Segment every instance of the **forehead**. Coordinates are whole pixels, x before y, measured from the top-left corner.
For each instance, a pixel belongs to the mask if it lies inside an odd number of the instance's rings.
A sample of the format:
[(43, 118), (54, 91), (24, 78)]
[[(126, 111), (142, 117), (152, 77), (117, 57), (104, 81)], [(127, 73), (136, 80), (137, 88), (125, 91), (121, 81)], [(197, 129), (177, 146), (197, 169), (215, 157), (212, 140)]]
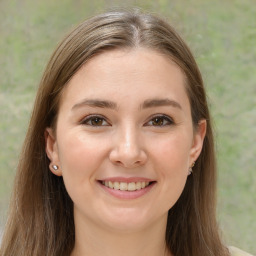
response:
[(84, 97), (103, 98), (110, 97), (117, 100), (128, 98), (133, 101), (139, 99), (144, 100), (148, 98), (169, 96), (178, 100), (183, 104), (188, 103), (188, 99), (185, 87), (185, 76), (179, 67), (170, 58), (158, 52), (147, 49), (139, 48), (137, 49), (132, 49), (112, 50), (104, 52), (92, 58), (75, 74), (67, 85), (62, 96), (62, 103), (69, 101), (78, 101)]

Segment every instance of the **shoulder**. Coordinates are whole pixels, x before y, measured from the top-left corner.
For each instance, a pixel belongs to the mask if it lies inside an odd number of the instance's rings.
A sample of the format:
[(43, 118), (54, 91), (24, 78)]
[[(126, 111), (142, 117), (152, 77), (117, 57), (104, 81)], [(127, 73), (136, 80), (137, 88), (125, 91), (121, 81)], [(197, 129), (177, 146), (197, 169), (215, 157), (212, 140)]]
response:
[(231, 254), (231, 256), (253, 256), (253, 255), (243, 251), (235, 247), (231, 246), (230, 245), (229, 250)]

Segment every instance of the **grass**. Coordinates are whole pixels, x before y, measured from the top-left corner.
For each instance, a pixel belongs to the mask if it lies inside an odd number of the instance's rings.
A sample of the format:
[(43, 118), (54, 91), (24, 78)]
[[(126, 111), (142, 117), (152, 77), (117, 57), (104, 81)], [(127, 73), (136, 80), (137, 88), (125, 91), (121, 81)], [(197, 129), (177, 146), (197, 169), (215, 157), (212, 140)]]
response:
[[(256, 134), (256, 74), (255, 70), (256, 62), (256, 21), (255, 17), (256, 7), (254, 0), (219, 0), (211, 1), (199, 0), (145, 1), (126, 1), (125, 6), (136, 6), (166, 16), (183, 36), (193, 51), (201, 69), (206, 85), (213, 117), (215, 122), (219, 172), (219, 190), (218, 217), (227, 243), (239, 247), (252, 253), (256, 253), (256, 173), (256, 148), (255, 144)], [(87, 1), (55, 0), (35, 1), (4, 0), (0, 2), (0, 113), (0, 143), (1, 147), (0, 156), (0, 204), (1, 222), (4, 222), (7, 207), (18, 157), (24, 137), (37, 86), (46, 63), (57, 42), (76, 24), (85, 18), (110, 7), (123, 6), (122, 1)]]

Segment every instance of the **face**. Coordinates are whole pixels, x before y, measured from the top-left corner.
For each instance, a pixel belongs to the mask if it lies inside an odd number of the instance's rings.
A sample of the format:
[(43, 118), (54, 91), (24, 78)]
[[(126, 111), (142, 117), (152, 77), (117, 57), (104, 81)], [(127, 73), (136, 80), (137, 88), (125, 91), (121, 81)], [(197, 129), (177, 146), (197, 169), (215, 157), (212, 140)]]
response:
[[(168, 210), (175, 204), (182, 192), (188, 177), (188, 170), (200, 153), (205, 132), (205, 120), (200, 123), (198, 129), (193, 129), (189, 100), (185, 88), (185, 78), (179, 67), (168, 58), (154, 51), (143, 49), (134, 50), (116, 50), (106, 52), (94, 57), (79, 70), (70, 81), (64, 91), (60, 105), (55, 134), (49, 127), (46, 131), (46, 150), (51, 163), (50, 169), (56, 175), (63, 176), (66, 189), (74, 203), (74, 213), (76, 226), (80, 223), (94, 223), (100, 227), (122, 230), (136, 230), (148, 227), (154, 223), (162, 223), (166, 222)], [(59, 165), (58, 171), (52, 168), (53, 164)]]

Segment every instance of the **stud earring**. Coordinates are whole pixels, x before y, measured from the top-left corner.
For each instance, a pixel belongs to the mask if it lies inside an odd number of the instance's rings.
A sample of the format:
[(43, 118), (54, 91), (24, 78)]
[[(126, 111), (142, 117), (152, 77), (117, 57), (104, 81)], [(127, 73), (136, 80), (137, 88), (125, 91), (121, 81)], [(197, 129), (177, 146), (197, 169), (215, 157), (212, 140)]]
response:
[(194, 161), (188, 171), (188, 175), (192, 174), (193, 172), (192, 168), (194, 167), (195, 163)]
[(58, 170), (58, 166), (56, 165), (52, 165), (52, 166), (55, 171)]

